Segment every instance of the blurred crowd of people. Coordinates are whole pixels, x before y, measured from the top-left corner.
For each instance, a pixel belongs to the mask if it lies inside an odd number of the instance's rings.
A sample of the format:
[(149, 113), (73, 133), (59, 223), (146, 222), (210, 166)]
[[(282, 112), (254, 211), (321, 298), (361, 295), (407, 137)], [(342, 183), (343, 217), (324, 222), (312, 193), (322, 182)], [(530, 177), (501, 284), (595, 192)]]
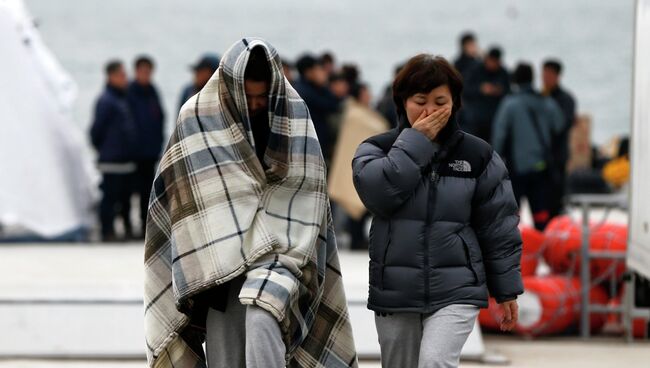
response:
[[(459, 125), (466, 131), (490, 143), (508, 165), (516, 198), (527, 197), (536, 227), (542, 230), (551, 218), (562, 212), (567, 178), (566, 167), (569, 156), (569, 132), (576, 120), (576, 101), (561, 82), (563, 66), (558, 59), (546, 59), (540, 67), (542, 85), (539, 90), (534, 87), (534, 67), (528, 63), (520, 63), (510, 72), (503, 63), (503, 49), (495, 46), (482, 53), (475, 35), (469, 32), (461, 35), (458, 54), (453, 63), (464, 80), (462, 107), (458, 115)], [(118, 216), (123, 221), (124, 239), (143, 238), (144, 228), (134, 231), (130, 217), (132, 195), (139, 196), (140, 223), (144, 224), (153, 176), (164, 142), (164, 111), (159, 94), (152, 81), (154, 62), (149, 56), (137, 57), (133, 65), (133, 77), (129, 80), (123, 62), (110, 60), (106, 67), (106, 87), (97, 101), (91, 132), (91, 141), (98, 154), (98, 167), (103, 176), (101, 187), (103, 195), (99, 209), (102, 241), (113, 241), (117, 239), (113, 224)], [(399, 125), (390, 82), (373, 103), (372, 93), (355, 63), (339, 63), (334, 54), (327, 52), (321, 54), (305, 53), (293, 61), (283, 59), (284, 75), (307, 104), (327, 163), (330, 167), (347, 109), (363, 109), (370, 118), (378, 117), (384, 120), (387, 129)], [(188, 99), (202, 89), (219, 66), (219, 55), (206, 53), (192, 66), (193, 80), (181, 90), (177, 112)], [(339, 221), (352, 237), (352, 247), (366, 247), (363, 233), (363, 217)], [(346, 218), (345, 211), (334, 211)]]

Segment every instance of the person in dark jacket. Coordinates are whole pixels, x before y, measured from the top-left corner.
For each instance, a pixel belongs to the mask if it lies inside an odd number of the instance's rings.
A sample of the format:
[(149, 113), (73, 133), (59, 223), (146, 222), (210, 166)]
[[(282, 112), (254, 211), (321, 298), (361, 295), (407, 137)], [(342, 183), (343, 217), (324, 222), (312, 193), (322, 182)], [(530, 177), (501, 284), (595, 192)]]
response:
[(558, 106), (552, 99), (542, 96), (533, 89), (533, 73), (532, 68), (529, 64), (523, 63), (518, 65), (513, 75), (513, 81), (516, 87), (516, 92), (504, 99), (495, 116), (493, 137), (494, 141), (494, 149), (505, 157), (509, 164), (515, 197), (518, 202), (525, 196), (528, 200), (532, 213), (535, 226), (538, 230), (543, 230), (551, 218), (550, 212), (551, 188), (557, 184), (552, 172), (553, 166), (551, 142), (561, 130), (564, 123), (564, 119)]
[[(377, 103), (376, 110), (389, 122), (391, 127), (397, 127), (397, 114), (395, 106), (393, 102), (392, 95), (392, 85), (390, 84), (385, 87), (383, 95)], [(395, 77), (403, 67), (405, 65), (401, 64), (396, 67), (394, 73)]]
[[(461, 75), (464, 81), (468, 80), (470, 72), (477, 68), (481, 63), (477, 41), (475, 35), (471, 32), (466, 32), (461, 35), (460, 42), (460, 54), (454, 62), (454, 65)], [(460, 125), (465, 127), (467, 119), (465, 115), (467, 109), (463, 109), (458, 112), (457, 120)], [(463, 102), (463, 106), (467, 106), (467, 102)]]
[(193, 81), (184, 87), (181, 93), (178, 109), (179, 111), (184, 103), (191, 97), (197, 93), (203, 88), (214, 73), (218, 68), (221, 59), (216, 55), (212, 54), (205, 54), (196, 64), (191, 67), (193, 71), (194, 75)]
[(564, 201), (566, 182), (566, 168), (569, 157), (569, 133), (574, 124), (576, 116), (576, 103), (574, 98), (570, 92), (564, 89), (560, 82), (560, 78), (562, 71), (562, 65), (559, 60), (550, 59), (543, 62), (542, 74), (543, 90), (542, 94), (551, 97), (558, 104), (564, 115), (564, 123), (560, 132), (553, 143), (554, 160), (557, 167), (555, 169), (558, 175), (558, 183), (552, 188), (551, 199), (551, 217), (554, 217), (562, 213), (564, 209)]
[(113, 223), (118, 212), (122, 218), (127, 239), (132, 237), (132, 227), (129, 217), (132, 176), (136, 168), (134, 160), (134, 149), (136, 142), (136, 130), (127, 99), (127, 92), (128, 80), (123, 65), (120, 61), (111, 61), (106, 65), (107, 83), (105, 89), (97, 101), (93, 121), (90, 132), (92, 144), (98, 153), (98, 167), (103, 176), (101, 187), (103, 193), (100, 205), (101, 235), (103, 241), (116, 241)]
[(491, 143), (492, 122), (497, 109), (501, 101), (510, 91), (510, 79), (508, 73), (501, 63), (502, 51), (498, 48), (492, 48), (485, 58), (483, 63), (478, 65), (468, 72), (467, 80), (465, 81), (466, 87), (463, 100), (464, 106), (463, 119), (462, 121), (464, 130), (490, 143)]
[(470, 71), (477, 67), (481, 63), (479, 55), (479, 51), (475, 35), (470, 32), (466, 32), (461, 35), (460, 42), (460, 54), (454, 62), (454, 66), (459, 72), (464, 80), (467, 80)]
[(326, 162), (329, 163), (336, 137), (332, 137), (327, 119), (333, 114), (340, 110), (342, 99), (333, 94), (328, 87), (328, 76), (320, 61), (311, 55), (304, 55), (297, 60), (296, 67), (300, 76), (299, 80), (295, 82), (294, 88), (307, 104)]
[(518, 228), (518, 209), (505, 165), (497, 153), (484, 141), (461, 130), (454, 118), (461, 106), (462, 81), (458, 72), (443, 58), (422, 54), (412, 58), (397, 76), (393, 84), (393, 94), (400, 123), (398, 128), (369, 139), (359, 146), (352, 164), (354, 184), (360, 197), (373, 216), (370, 234), (370, 283), (368, 308), (375, 311), (383, 367), (454, 367), (458, 365), (461, 349), (472, 329), (479, 309), (488, 306), (488, 292), (500, 303), (505, 315), (500, 328), (510, 330), (517, 322), (517, 296), (523, 292), (520, 268), (521, 240)]
[(141, 225), (141, 235), (144, 236), (144, 229), (150, 193), (155, 173), (156, 164), (160, 157), (163, 143), (163, 131), (164, 115), (162, 105), (156, 88), (152, 83), (152, 76), (154, 65), (152, 58), (141, 56), (135, 60), (135, 79), (129, 84), (128, 97), (130, 108), (132, 112), (136, 128), (136, 138), (135, 157), (137, 166), (134, 181), (134, 188), (139, 197)]

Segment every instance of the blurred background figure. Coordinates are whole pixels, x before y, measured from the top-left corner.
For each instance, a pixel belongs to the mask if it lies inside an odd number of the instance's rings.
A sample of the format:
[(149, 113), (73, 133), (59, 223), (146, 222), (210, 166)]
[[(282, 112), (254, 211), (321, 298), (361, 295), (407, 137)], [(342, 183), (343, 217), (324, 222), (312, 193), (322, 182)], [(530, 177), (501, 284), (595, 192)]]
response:
[(530, 64), (522, 63), (517, 66), (513, 76), (513, 83), (515, 87), (515, 93), (505, 98), (499, 107), (494, 120), (493, 147), (506, 161), (511, 178), (514, 194), (519, 205), (522, 197), (526, 197), (530, 205), (535, 226), (539, 230), (543, 230), (551, 218), (549, 197), (551, 193), (549, 184), (554, 180), (551, 169), (553, 164), (551, 146), (552, 138), (561, 131), (564, 121), (563, 116), (558, 106), (552, 99), (542, 96), (533, 89), (533, 70)]
[(191, 68), (194, 74), (193, 81), (183, 88), (179, 102), (178, 110), (180, 111), (181, 106), (191, 97), (202, 89), (214, 73), (218, 68), (220, 61), (219, 56), (214, 54), (204, 54)]
[(332, 74), (334, 74), (336, 70), (336, 61), (334, 55), (330, 52), (325, 52), (321, 54), (320, 59), (321, 64), (328, 78), (332, 76)]
[(344, 103), (339, 132), (330, 169), (328, 185), (328, 190), (331, 200), (335, 202), (335, 223), (340, 230), (336, 237), (340, 239), (340, 245), (355, 250), (368, 249), (368, 243), (365, 226), (367, 221), (370, 216), (360, 199), (353, 185), (352, 174), (352, 161), (356, 148), (366, 139), (374, 135), (382, 133), (389, 129), (389, 124), (383, 116), (371, 108), (371, 93), (366, 83), (357, 80), (350, 88), (350, 97)]
[(542, 93), (546, 96), (550, 96), (558, 105), (562, 111), (564, 118), (564, 122), (562, 128), (553, 143), (552, 149), (554, 156), (554, 161), (555, 167), (551, 169), (555, 171), (559, 182), (552, 188), (551, 199), (550, 197), (551, 207), (550, 211), (552, 218), (563, 212), (564, 208), (563, 204), (564, 200), (566, 183), (566, 169), (569, 156), (569, 132), (574, 125), (576, 113), (576, 103), (572, 94), (563, 88), (560, 83), (560, 79), (562, 71), (562, 65), (560, 61), (556, 59), (548, 59), (543, 63), (542, 72)]
[[(397, 114), (395, 105), (393, 99), (392, 87), (392, 83), (389, 83), (385, 88), (383, 94), (380, 98), (376, 106), (377, 111), (388, 121), (391, 127), (397, 127)], [(404, 65), (400, 64), (394, 69), (394, 73), (393, 78), (400, 72)]]
[(354, 78), (351, 82), (349, 79), (350, 76), (345, 74), (342, 70), (341, 72), (333, 73), (329, 76), (329, 88), (332, 94), (338, 98), (343, 99), (349, 96), (351, 86), (354, 84)]
[[(475, 34), (472, 32), (464, 32), (460, 38), (460, 53), (454, 61), (454, 65), (461, 75), (464, 82), (468, 80), (469, 73), (478, 66), (481, 62), (479, 49)], [(461, 126), (465, 126), (465, 113), (466, 109), (461, 109), (457, 115), (458, 122)], [(463, 99), (462, 105), (466, 107), (468, 103)]]
[(357, 103), (372, 111), (371, 103), (372, 99), (371, 93), (367, 84), (362, 82), (360, 82), (351, 87), (350, 95), (356, 103)]
[(329, 88), (328, 84), (329, 82), (327, 72), (323, 66), (321, 61), (310, 54), (305, 54), (297, 60), (296, 65), (300, 78), (293, 86), (303, 99), (307, 105), (321, 146), (326, 163), (330, 162), (335, 137), (332, 137), (329, 130), (328, 118), (340, 109), (342, 98), (335, 95)]
[(94, 118), (90, 131), (91, 141), (98, 154), (98, 168), (102, 175), (102, 181), (101, 185), (102, 197), (99, 208), (99, 213), (101, 224), (101, 239), (108, 242), (117, 240), (114, 228), (115, 217), (119, 214), (123, 222), (124, 230), (124, 239), (130, 239), (133, 235), (130, 217), (130, 199), (132, 188), (132, 180), (136, 167), (134, 154), (137, 137), (137, 132), (127, 99), (128, 80), (122, 61), (114, 60), (107, 63), (105, 70), (107, 79), (105, 88), (98, 99), (95, 107)]
[(460, 54), (454, 62), (454, 66), (460, 73), (464, 80), (466, 80), (470, 71), (480, 64), (480, 53), (475, 34), (471, 32), (464, 32), (460, 38)]
[(149, 198), (156, 168), (156, 164), (160, 157), (163, 144), (164, 118), (164, 112), (158, 92), (152, 81), (152, 76), (154, 69), (154, 62), (149, 56), (139, 56), (134, 63), (134, 79), (129, 85), (127, 96), (135, 125), (136, 129), (136, 142), (134, 154), (136, 169), (133, 183), (135, 192), (139, 198), (139, 211), (141, 230), (138, 238), (144, 238), (145, 227)]
[(294, 65), (287, 59), (282, 58), (284, 59), (281, 59), (283, 68), (283, 72), (285, 76), (285, 77), (289, 82), (292, 86), (293, 85), (295, 80), (294, 69)]
[(465, 113), (463, 115), (463, 124), (462, 128), (469, 133), (481, 138), (491, 144), (492, 122), (497, 109), (503, 97), (510, 92), (510, 79), (507, 71), (502, 64), (502, 51), (499, 47), (494, 47), (489, 50), (482, 63), (477, 65), (469, 71), (466, 80), (463, 100)]

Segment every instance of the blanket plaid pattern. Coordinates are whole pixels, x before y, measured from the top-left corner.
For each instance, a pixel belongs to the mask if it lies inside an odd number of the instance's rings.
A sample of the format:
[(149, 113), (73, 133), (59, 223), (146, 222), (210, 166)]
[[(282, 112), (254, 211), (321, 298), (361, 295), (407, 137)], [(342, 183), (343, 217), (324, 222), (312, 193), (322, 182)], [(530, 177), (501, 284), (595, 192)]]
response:
[[(232, 46), (224, 56), (218, 69), (204, 88), (184, 104), (157, 171), (150, 200), (145, 242), (145, 333), (148, 363), (152, 367), (206, 367), (202, 346), (205, 330), (192, 319), (196, 295), (245, 273), (246, 280), (239, 294), (240, 303), (257, 305), (273, 314), (279, 322), (287, 349), (286, 361), (288, 367), (357, 367), (356, 356), (343, 287), (325, 182), (326, 170), (316, 135), (306, 105), (284, 77), (280, 59), (275, 49), (262, 39), (245, 38)], [(272, 71), (269, 98), (269, 119), (271, 132), (264, 160), (269, 168), (265, 172), (256, 155), (244, 90), (244, 74), (250, 52), (255, 47), (263, 47)]]

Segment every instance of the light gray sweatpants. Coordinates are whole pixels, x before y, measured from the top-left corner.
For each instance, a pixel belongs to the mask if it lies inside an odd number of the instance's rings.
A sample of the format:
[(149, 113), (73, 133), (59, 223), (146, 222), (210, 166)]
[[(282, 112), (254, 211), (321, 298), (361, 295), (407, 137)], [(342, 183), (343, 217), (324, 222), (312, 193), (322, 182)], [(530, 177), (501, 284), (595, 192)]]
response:
[(209, 309), (206, 322), (206, 351), (208, 368), (278, 368), (285, 367), (285, 354), (286, 350), (279, 325), (274, 316), (260, 307), (243, 305), (239, 302), (238, 295), (246, 277), (240, 277), (231, 281), (226, 312)]
[(435, 313), (426, 315), (415, 313), (397, 313), (385, 315), (376, 315), (375, 319), (381, 351), (381, 363), (383, 368), (456, 368), (459, 364), (461, 350), (473, 328), (479, 311), (478, 307), (472, 305), (456, 304), (441, 309)]

